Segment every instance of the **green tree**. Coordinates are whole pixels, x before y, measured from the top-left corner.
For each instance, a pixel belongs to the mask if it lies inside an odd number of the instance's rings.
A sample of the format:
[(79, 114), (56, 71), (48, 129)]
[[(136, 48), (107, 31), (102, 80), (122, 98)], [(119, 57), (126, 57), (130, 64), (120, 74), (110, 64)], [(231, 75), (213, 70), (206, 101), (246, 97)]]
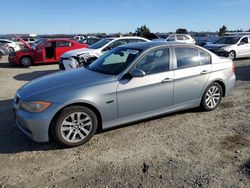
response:
[(146, 25), (142, 25), (142, 26), (137, 28), (135, 31), (135, 35), (142, 37), (145, 37), (149, 35), (150, 34), (150, 30)]
[(219, 30), (219, 34), (217, 35), (221, 36), (225, 36), (227, 29), (227, 28), (224, 24)]
[(188, 33), (187, 29), (183, 28), (178, 28), (176, 31), (177, 34), (187, 34)]

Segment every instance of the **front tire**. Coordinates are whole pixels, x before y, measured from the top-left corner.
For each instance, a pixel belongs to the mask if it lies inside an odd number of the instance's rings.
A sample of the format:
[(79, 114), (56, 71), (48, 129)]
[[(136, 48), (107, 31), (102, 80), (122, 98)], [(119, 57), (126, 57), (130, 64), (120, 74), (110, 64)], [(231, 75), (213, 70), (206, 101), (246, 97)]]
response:
[(202, 98), (201, 105), (201, 106), (204, 110), (209, 111), (216, 109), (221, 101), (223, 95), (223, 91), (221, 85), (219, 83), (215, 82), (211, 84), (210, 84), (205, 91)]
[(228, 54), (228, 58), (232, 60), (235, 60), (236, 58), (236, 52), (233, 50), (231, 50)]
[(62, 111), (57, 118), (52, 128), (53, 133), (55, 141), (64, 146), (65, 147), (73, 147), (81, 145), (89, 141), (91, 138), (95, 133), (97, 129), (98, 122), (96, 114), (91, 110), (88, 108), (81, 106), (71, 106), (62, 110)]
[(15, 50), (13, 47), (9, 47), (9, 53), (11, 53), (15, 51)]
[(33, 59), (32, 58), (27, 56), (24, 56), (20, 58), (20, 64), (24, 67), (28, 67), (32, 65), (33, 61)]

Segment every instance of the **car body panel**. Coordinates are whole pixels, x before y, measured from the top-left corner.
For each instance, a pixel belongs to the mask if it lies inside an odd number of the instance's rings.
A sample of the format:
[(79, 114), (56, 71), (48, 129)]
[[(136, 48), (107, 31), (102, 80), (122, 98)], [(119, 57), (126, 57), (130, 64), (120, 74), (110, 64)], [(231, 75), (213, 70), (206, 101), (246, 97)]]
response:
[[(97, 110), (100, 114), (101, 126), (105, 129), (140, 120), (168, 113), (190, 108), (196, 107), (200, 105), (202, 96), (206, 88), (215, 81), (220, 82), (225, 86), (225, 96), (227, 96), (232, 92), (235, 82), (235, 75), (232, 69), (233, 62), (226, 58), (221, 58), (214, 54), (200, 47), (192, 45), (184, 45), (160, 43), (147, 43), (143, 44), (131, 44), (119, 48), (140, 48), (142, 51), (138, 58), (133, 60), (132, 64), (117, 75), (111, 75), (103, 74), (91, 71), (84, 68), (74, 69), (70, 71), (64, 71), (37, 79), (25, 85), (17, 91), (17, 95), (20, 100), (27, 101), (42, 100), (54, 103), (38, 117), (40, 113), (33, 113), (27, 112), (17, 107), (19, 102), (14, 102), (17, 124), (21, 124), (22, 130), (31, 138), (36, 141), (43, 142), (49, 141), (49, 127), (54, 116), (63, 108), (70, 105), (87, 105)], [(152, 51), (169, 47), (170, 51), (170, 61), (171, 63), (170, 70), (158, 73), (146, 75), (142, 77), (126, 77), (140, 59)], [(174, 50), (175, 47), (184, 47), (201, 49), (209, 53), (211, 57), (212, 64), (202, 65), (190, 68), (176, 69), (176, 60)], [(207, 70), (207, 74), (200, 74), (202, 70)], [(167, 78), (169, 78), (167, 82), (162, 82)], [(48, 118), (46, 119), (46, 113)]]
[(9, 54), (9, 49), (8, 49), (4, 47), (2, 47), (4, 46), (0, 44), (0, 52), (1, 54), (0, 55), (4, 56)]
[[(118, 109), (119, 115), (119, 119), (133, 114), (138, 114), (169, 106), (173, 105), (173, 79), (174, 75), (173, 71), (169, 71), (159, 74), (154, 74), (150, 75), (140, 78), (136, 78), (129, 80), (120, 80), (117, 90)], [(167, 82), (163, 83), (163, 80), (167, 78), (171, 79)]]

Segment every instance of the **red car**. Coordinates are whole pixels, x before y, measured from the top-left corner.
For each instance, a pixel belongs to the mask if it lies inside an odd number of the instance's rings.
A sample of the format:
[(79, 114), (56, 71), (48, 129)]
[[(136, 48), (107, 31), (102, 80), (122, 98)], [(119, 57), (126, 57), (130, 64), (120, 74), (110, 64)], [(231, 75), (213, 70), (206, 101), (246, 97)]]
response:
[(36, 41), (32, 44), (32, 46), (26, 43), (26, 42), (16, 35), (15, 35), (18, 39), (23, 45), (23, 48), (19, 51), (14, 52), (10, 54), (8, 59), (10, 64), (13, 65), (21, 65), (27, 67), (33, 64), (44, 63), (50, 63), (59, 62), (60, 56), (64, 53), (71, 50), (88, 47), (89, 46), (85, 44), (81, 44), (75, 41), (68, 39), (61, 38), (55, 39), (40, 39)]

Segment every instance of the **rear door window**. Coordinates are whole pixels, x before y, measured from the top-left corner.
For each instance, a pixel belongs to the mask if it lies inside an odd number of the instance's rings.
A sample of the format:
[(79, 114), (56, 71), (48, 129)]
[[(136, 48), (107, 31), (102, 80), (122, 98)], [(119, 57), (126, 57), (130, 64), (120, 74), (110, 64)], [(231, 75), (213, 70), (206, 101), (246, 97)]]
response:
[(178, 69), (182, 68), (186, 68), (190, 67), (199, 66), (200, 64), (200, 57), (198, 49), (194, 48), (187, 48), (183, 47), (181, 48), (175, 48), (175, 51), (177, 63), (177, 67)]
[(72, 43), (71, 43), (67, 41), (57, 41), (56, 43), (57, 47), (67, 47), (72, 46)]
[(185, 37), (182, 35), (177, 35), (177, 40), (185, 40)]

